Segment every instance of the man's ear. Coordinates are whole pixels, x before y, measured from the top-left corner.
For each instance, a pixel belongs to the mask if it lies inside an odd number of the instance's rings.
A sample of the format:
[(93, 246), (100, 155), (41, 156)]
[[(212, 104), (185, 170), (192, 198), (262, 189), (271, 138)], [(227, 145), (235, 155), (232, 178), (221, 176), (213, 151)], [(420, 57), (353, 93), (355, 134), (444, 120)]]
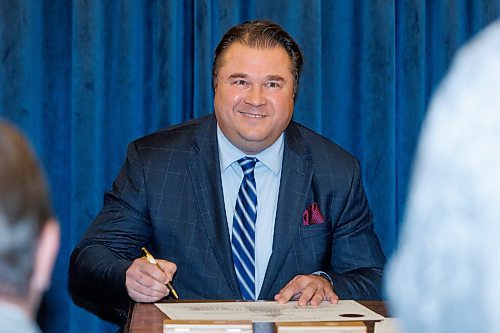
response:
[(35, 255), (35, 259), (33, 273), (31, 281), (31, 290), (35, 292), (42, 293), (50, 287), (51, 276), (59, 248), (60, 242), (60, 227), (57, 221), (51, 218), (44, 226), (40, 234)]

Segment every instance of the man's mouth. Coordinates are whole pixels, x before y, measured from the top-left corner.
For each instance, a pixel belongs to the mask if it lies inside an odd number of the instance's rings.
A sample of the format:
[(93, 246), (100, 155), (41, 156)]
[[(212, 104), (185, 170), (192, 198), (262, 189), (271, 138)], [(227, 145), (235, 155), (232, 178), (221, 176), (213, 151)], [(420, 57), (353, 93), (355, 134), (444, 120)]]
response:
[(249, 112), (237, 111), (244, 116), (252, 118), (263, 118), (267, 116), (263, 114), (247, 113)]

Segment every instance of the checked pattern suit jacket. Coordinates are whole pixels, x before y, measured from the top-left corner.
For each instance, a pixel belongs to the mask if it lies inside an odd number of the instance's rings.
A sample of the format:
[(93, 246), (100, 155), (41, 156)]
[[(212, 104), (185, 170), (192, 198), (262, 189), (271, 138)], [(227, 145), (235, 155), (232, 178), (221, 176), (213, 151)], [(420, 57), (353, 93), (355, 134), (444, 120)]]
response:
[[(70, 291), (76, 303), (109, 320), (119, 322), (123, 319), (129, 300), (125, 286), (125, 272), (135, 258), (139, 257), (141, 246), (147, 246), (155, 257), (175, 262), (178, 268), (173, 284), (182, 299), (241, 299), (232, 259), (230, 238), (226, 220), (219, 162), (215, 116), (212, 114), (141, 138), (129, 144), (126, 160), (110, 192), (105, 193), (104, 206), (71, 256), (69, 279)], [(259, 298), (269, 300), (296, 275), (324, 271), (332, 277), (335, 291), (341, 299), (378, 299), (385, 260), (379, 241), (373, 229), (371, 212), (362, 186), (358, 161), (333, 142), (292, 121), (285, 132), (285, 146), (272, 252)], [(302, 225), (302, 216), (307, 207), (316, 201), (326, 221), (315, 225)]]

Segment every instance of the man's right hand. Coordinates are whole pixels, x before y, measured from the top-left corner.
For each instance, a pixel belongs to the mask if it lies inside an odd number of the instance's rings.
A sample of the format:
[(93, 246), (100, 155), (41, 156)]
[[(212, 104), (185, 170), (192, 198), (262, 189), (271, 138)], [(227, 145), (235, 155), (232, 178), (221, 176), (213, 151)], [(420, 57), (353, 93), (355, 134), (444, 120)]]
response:
[(157, 259), (158, 264), (162, 267), (163, 271), (156, 265), (150, 263), (143, 257), (135, 259), (126, 272), (126, 282), (125, 282), (128, 294), (134, 301), (141, 302), (148, 302), (148, 303), (157, 301), (169, 294), (169, 290), (166, 286), (167, 282), (171, 281), (174, 274), (177, 268), (175, 263), (165, 260)]

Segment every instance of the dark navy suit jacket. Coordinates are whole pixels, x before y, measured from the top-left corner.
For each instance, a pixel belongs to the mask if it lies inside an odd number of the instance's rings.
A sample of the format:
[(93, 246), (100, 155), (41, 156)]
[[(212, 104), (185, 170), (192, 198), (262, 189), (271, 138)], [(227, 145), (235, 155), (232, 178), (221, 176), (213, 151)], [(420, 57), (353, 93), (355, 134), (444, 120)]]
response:
[[(123, 313), (129, 301), (125, 287), (125, 272), (133, 260), (141, 255), (140, 248), (146, 245), (155, 257), (169, 260), (176, 263), (178, 268), (173, 283), (181, 299), (241, 299), (232, 259), (229, 231), (227, 226), (220, 171), (215, 116), (212, 114), (138, 139), (129, 145), (126, 161), (113, 185), (112, 191), (105, 194), (104, 206), (72, 254), (69, 273), (70, 290), (77, 303), (110, 320), (110, 309)], [(358, 161), (333, 142), (292, 121), (285, 132), (285, 146), (272, 252), (259, 298), (269, 300), (296, 275), (324, 271), (332, 277), (335, 291), (341, 299), (378, 299), (385, 258), (373, 229), (371, 212), (362, 186)], [(303, 226), (302, 213), (316, 201), (326, 221), (321, 224)]]

